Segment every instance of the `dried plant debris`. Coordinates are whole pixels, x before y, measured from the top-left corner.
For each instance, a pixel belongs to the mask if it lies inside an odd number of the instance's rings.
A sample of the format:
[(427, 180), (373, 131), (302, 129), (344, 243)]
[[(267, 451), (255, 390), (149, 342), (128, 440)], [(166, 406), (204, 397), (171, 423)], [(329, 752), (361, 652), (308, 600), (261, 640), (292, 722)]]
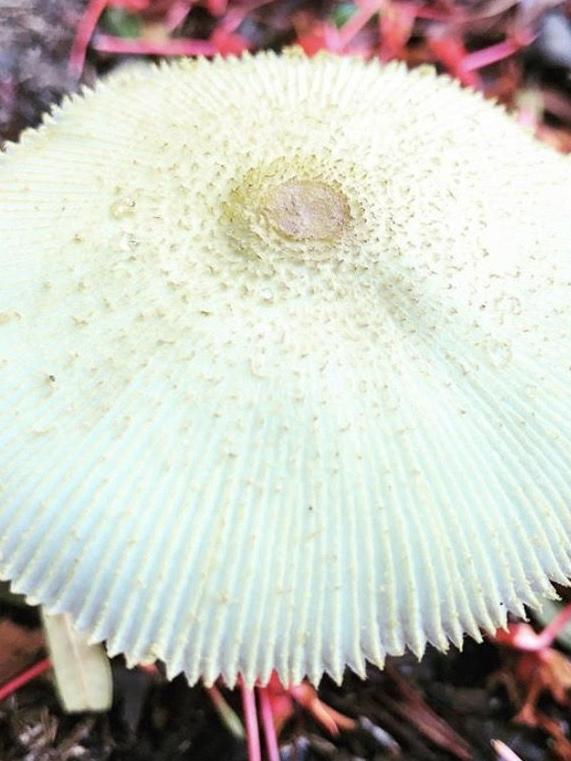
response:
[[(370, 669), (366, 683), (348, 674), (340, 687), (326, 679), (320, 690), (320, 698), (356, 720), (354, 729), (333, 735), (301, 709), (290, 716), (280, 735), (281, 759), (313, 761), (469, 761), (497, 761), (489, 741), (499, 739), (526, 761), (567, 761), (548, 737), (553, 727), (532, 728), (511, 722), (512, 708), (506, 690), (491, 679), (500, 663), (495, 647), (486, 645), (480, 648), (470, 645), (463, 654), (455, 652), (445, 656), (430, 650), (420, 665), (411, 656), (391, 663), (387, 672)], [(127, 669), (118, 661), (114, 663), (116, 702), (109, 714), (64, 716), (48, 680), (39, 680), (21, 689), (12, 699), (0, 705), (0, 758), (4, 761), (67, 761), (73, 757), (90, 761), (244, 761), (245, 743), (230, 733), (201, 686), (190, 688), (181, 677), (171, 682)], [(219, 685), (224, 697), (237, 712), (240, 705), (238, 695)], [(562, 735), (566, 722), (548, 705), (543, 705)]]
[(41, 116), (45, 112), (65, 94), (76, 89), (78, 81), (68, 71), (68, 59), (75, 30), (85, 6), (85, 0), (0, 0), (0, 138), (15, 139), (22, 128), (37, 124)]
[(64, 93), (76, 88), (80, 75), (86, 81), (134, 56), (235, 54), (298, 43), (310, 54), (322, 50), (406, 61), (412, 66), (428, 62), (509, 105), (546, 140), (562, 151), (571, 150), (571, 83), (569, 79), (569, 38), (571, 34), (571, 3), (552, 0), (531, 3), (512, 0), (484, 0), (477, 2), (374, 0), (248, 0), (21, 0), (3, 0), (0, 10), (0, 135), (12, 139), (23, 126), (36, 123), (41, 112)]

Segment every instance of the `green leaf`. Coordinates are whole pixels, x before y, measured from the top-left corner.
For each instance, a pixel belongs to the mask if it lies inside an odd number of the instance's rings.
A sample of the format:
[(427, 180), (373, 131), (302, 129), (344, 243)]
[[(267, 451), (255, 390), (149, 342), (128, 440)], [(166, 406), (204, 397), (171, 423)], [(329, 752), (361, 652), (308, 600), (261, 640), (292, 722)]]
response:
[(336, 6), (331, 13), (331, 19), (338, 28), (342, 27), (355, 13), (357, 9), (356, 5), (351, 2), (343, 2)]
[(121, 8), (114, 8), (112, 7), (107, 9), (103, 17), (103, 23), (106, 30), (109, 34), (124, 38), (137, 38), (141, 36), (143, 25), (140, 17)]

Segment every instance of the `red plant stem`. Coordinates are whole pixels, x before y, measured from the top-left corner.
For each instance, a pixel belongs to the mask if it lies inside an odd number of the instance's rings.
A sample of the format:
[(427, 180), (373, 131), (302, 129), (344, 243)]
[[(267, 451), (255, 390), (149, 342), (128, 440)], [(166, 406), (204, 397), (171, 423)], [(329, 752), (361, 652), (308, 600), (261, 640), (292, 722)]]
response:
[(526, 644), (523, 649), (530, 651), (540, 651), (551, 646), (554, 640), (562, 629), (564, 628), (571, 619), (571, 603), (568, 603), (552, 620), (535, 639), (533, 643)]
[(268, 761), (280, 761), (280, 757), (278, 744), (271, 703), (268, 691), (266, 687), (260, 687), (257, 692), (259, 701), (261, 718), (268, 757)]
[(443, 21), (443, 22), (450, 21), (451, 16), (450, 12), (439, 11), (429, 7), (418, 7), (413, 2), (414, 12), (417, 18), (426, 19), (426, 20)]
[(208, 12), (214, 16), (218, 17), (223, 16), (226, 12), (228, 4), (228, 0), (207, 0), (207, 6)]
[(259, 734), (259, 729), (256, 710), (254, 690), (245, 686), (242, 682), (240, 686), (246, 733), (247, 743), (248, 761), (262, 761)]
[(290, 687), (288, 691), (292, 698), (312, 714), (313, 718), (320, 723), (334, 736), (339, 734), (340, 730), (347, 731), (353, 731), (355, 728), (355, 720), (343, 715), (320, 700), (316, 691), (313, 687), (306, 682)]
[(140, 39), (130, 39), (107, 35), (97, 35), (92, 44), (93, 48), (101, 52), (120, 54), (131, 54), (165, 56), (188, 56), (203, 55), (208, 56), (215, 55), (217, 51), (215, 46), (206, 40), (186, 39), (172, 39), (164, 41), (155, 41)]
[(476, 89), (481, 89), (481, 83), (479, 75), (474, 71), (467, 70), (464, 66), (464, 62), (468, 55), (461, 40), (453, 37), (428, 37), (427, 42), (428, 48), (453, 76), (457, 77), (463, 85), (472, 87)]
[(189, 13), (194, 2), (194, 0), (176, 0), (168, 10), (165, 17), (164, 24), (165, 29), (169, 32), (175, 31), (183, 22)]
[[(476, 70), (498, 62), (515, 54), (521, 49), (524, 43), (523, 41), (510, 40), (506, 40), (502, 42), (474, 52), (467, 55), (462, 62), (462, 69), (467, 72)], [(533, 38), (531, 37), (525, 41), (526, 45), (530, 43)]]
[(247, 0), (241, 6), (230, 8), (221, 22), (221, 24), (226, 31), (232, 32), (236, 31), (247, 15), (261, 6), (266, 5), (274, 1), (275, 0)]
[(392, 5), (387, 1), (384, 12), (379, 14), (378, 26), (380, 34), (380, 47), (378, 53), (380, 60), (384, 62), (401, 57), (413, 31), (416, 18), (416, 11), (413, 5)]
[(51, 659), (45, 658), (10, 680), (0, 687), (0, 701), (4, 700), (17, 691), (21, 687), (51, 668)]
[(368, 7), (368, 6), (361, 9), (350, 18), (342, 27), (339, 31), (339, 38), (341, 47), (345, 47), (379, 11), (379, 7)]
[(88, 45), (96, 27), (99, 19), (108, 4), (108, 0), (90, 0), (89, 4), (78, 25), (70, 54), (68, 65), (70, 73), (78, 78), (81, 76), (85, 62)]

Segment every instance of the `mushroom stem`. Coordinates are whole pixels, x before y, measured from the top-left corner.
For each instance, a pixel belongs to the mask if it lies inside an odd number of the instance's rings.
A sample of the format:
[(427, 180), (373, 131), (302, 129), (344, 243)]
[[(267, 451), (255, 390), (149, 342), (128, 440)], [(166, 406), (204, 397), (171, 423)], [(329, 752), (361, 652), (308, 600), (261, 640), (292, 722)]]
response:
[(259, 729), (257, 717), (254, 690), (241, 683), (240, 687), (241, 693), (245, 724), (248, 757), (248, 761), (262, 761), (259, 734)]

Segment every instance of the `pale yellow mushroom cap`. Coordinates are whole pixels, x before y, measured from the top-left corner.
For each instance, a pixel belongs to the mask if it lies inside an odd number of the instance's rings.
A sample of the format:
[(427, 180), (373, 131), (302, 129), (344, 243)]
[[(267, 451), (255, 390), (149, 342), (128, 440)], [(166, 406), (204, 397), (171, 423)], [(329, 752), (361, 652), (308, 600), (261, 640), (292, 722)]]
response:
[(2, 575), (51, 612), (69, 612), (78, 627), (134, 661), (162, 657), (171, 675), (264, 681), (275, 668), (285, 683), (329, 673), (338, 679), (346, 665), (363, 674), (366, 659), (381, 665), (386, 654), (437, 646), (504, 624), (507, 610), (518, 611), (551, 592), (549, 578), (564, 582), (571, 567), (571, 163), (527, 136), (500, 108), (430, 72), (329, 57), (263, 54), (238, 60), (181, 62), (147, 72), (119, 75), (71, 101), (0, 159), (0, 551)]

